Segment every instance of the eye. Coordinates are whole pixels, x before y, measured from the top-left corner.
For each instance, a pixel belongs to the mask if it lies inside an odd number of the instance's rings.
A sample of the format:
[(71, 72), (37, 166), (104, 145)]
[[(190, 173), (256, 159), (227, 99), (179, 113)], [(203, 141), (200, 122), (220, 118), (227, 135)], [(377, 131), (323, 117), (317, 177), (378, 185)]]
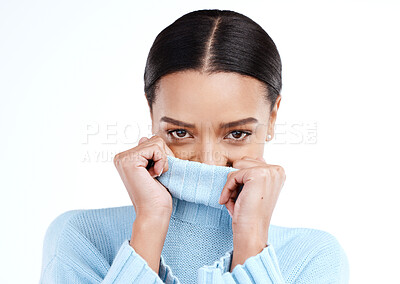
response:
[(168, 131), (167, 134), (171, 136), (172, 136), (172, 138), (176, 140), (180, 140), (184, 138), (189, 138), (184, 136), (189, 133), (186, 130), (182, 129), (176, 129), (174, 130)]
[[(230, 132), (227, 137), (230, 135), (232, 135), (234, 141), (242, 141), (246, 139), (247, 139), (248, 135), (249, 136), (253, 134), (251, 132), (235, 130), (231, 132)], [(245, 136), (242, 135), (245, 134)]]

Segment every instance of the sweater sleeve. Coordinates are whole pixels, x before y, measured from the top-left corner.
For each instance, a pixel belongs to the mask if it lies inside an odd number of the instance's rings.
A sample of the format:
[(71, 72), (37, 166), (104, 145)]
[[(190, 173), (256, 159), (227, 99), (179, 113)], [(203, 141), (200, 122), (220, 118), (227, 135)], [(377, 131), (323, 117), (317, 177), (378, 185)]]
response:
[(324, 283), (341, 284), (345, 284), (349, 283), (349, 264), (347, 256), (342, 247), (335, 237), (329, 234), (321, 233), (317, 237), (322, 239), (318, 242), (312, 242), (312, 249), (301, 251), (301, 244), (298, 245), (300, 258), (296, 261), (293, 254), (291, 262), (296, 262), (289, 271), (285, 271), (285, 276), (281, 273), (274, 247), (270, 244), (266, 247), (258, 254), (247, 259), (243, 265), (239, 264), (230, 272), (233, 250), (229, 251), (212, 265), (201, 267), (198, 272), (198, 283), (240, 283), (244, 284), (251, 283), (277, 283), (314, 284)]
[(229, 251), (212, 265), (201, 267), (198, 271), (198, 283), (240, 283), (244, 284), (251, 283), (258, 283), (262, 284), (267, 283), (285, 283), (279, 267), (277, 258), (273, 246), (269, 243), (261, 252), (254, 256), (250, 257), (242, 264), (236, 265), (232, 272), (230, 272), (233, 250)]
[(176, 281), (176, 277), (172, 273), (171, 268), (166, 264), (163, 256), (161, 255), (158, 275), (151, 269), (147, 263), (129, 244), (129, 240), (125, 240), (115, 258), (105, 278), (101, 283), (143, 283), (174, 283)]
[(124, 240), (110, 267), (104, 259), (99, 259), (99, 253), (88, 254), (77, 257), (72, 254), (68, 255), (57, 254), (53, 256), (49, 262), (42, 270), (40, 283), (105, 283), (175, 283), (179, 283), (173, 274), (170, 267), (166, 264), (163, 256), (161, 255), (158, 275), (151, 269), (147, 263), (129, 244), (129, 240)]

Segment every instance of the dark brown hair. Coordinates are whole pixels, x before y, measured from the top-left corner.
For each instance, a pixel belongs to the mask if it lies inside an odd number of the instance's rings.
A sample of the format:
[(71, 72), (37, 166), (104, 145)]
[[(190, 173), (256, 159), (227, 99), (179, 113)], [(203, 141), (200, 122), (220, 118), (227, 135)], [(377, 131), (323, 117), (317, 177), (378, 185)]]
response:
[(182, 16), (163, 30), (157, 35), (148, 55), (144, 75), (144, 89), (149, 107), (152, 114), (152, 105), (156, 99), (156, 92), (159, 80), (162, 76), (179, 71), (194, 70), (210, 74), (218, 72), (234, 72), (253, 77), (264, 83), (266, 101), (270, 103), (270, 111), (272, 110), (282, 87), (282, 80), (281, 76), (282, 70), (281, 59), (274, 42), (262, 27), (248, 17), (230, 10), (206, 9), (191, 12)]

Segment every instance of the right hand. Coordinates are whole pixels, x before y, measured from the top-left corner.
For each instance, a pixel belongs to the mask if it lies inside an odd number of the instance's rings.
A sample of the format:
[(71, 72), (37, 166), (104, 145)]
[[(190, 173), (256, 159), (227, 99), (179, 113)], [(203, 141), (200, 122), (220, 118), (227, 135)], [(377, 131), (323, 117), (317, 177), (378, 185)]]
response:
[[(117, 154), (114, 158), (114, 164), (128, 192), (130, 198), (135, 208), (136, 216), (141, 216), (146, 218), (151, 217), (165, 217), (169, 219), (172, 209), (172, 198), (169, 192), (155, 177), (159, 175), (161, 171), (164, 172), (168, 171), (168, 166), (167, 155), (175, 157), (172, 151), (161, 137), (155, 135), (150, 138), (142, 137), (136, 147)], [(149, 160), (154, 160), (154, 165), (147, 170), (146, 168), (149, 164)]]

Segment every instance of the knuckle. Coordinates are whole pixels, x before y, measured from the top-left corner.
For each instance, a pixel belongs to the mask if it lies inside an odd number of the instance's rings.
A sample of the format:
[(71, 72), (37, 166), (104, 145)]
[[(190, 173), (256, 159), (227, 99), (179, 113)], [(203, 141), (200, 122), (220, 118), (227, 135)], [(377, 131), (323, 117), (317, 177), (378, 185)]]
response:
[(283, 167), (278, 165), (277, 164), (276, 169), (277, 173), (280, 173), (278, 174), (284, 177), (286, 177), (285, 171)]
[(155, 144), (159, 153), (161, 154), (162, 158), (164, 158), (165, 153), (163, 145), (160, 145), (160, 143), (157, 143)]
[(227, 179), (231, 178), (235, 171), (230, 171), (227, 175)]
[(253, 170), (258, 175), (263, 176), (261, 177), (266, 177), (270, 176), (270, 171), (269, 167), (254, 167)]
[(163, 143), (164, 141), (162, 137), (157, 135), (153, 135), (151, 139), (156, 143)]
[(125, 168), (133, 162), (137, 161), (138, 159), (139, 152), (131, 150), (126, 151), (116, 154), (113, 159), (114, 165), (117, 167)]
[(120, 160), (120, 153), (119, 153), (115, 155), (113, 159), (113, 162), (115, 166), (118, 165), (118, 164)]
[(165, 149), (164, 147), (165, 143), (163, 139), (159, 136), (152, 136), (154, 145), (156, 145), (161, 152), (164, 153), (164, 149)]
[(234, 160), (232, 163), (232, 167), (236, 168), (234, 167), (240, 167), (240, 166), (244, 161), (240, 159), (238, 160)]
[(145, 142), (149, 139), (145, 136), (141, 137), (139, 140), (139, 144), (140, 144)]
[(117, 160), (117, 165), (121, 166), (122, 168), (125, 164), (127, 159), (127, 154), (122, 154), (121, 156), (120, 154)]

